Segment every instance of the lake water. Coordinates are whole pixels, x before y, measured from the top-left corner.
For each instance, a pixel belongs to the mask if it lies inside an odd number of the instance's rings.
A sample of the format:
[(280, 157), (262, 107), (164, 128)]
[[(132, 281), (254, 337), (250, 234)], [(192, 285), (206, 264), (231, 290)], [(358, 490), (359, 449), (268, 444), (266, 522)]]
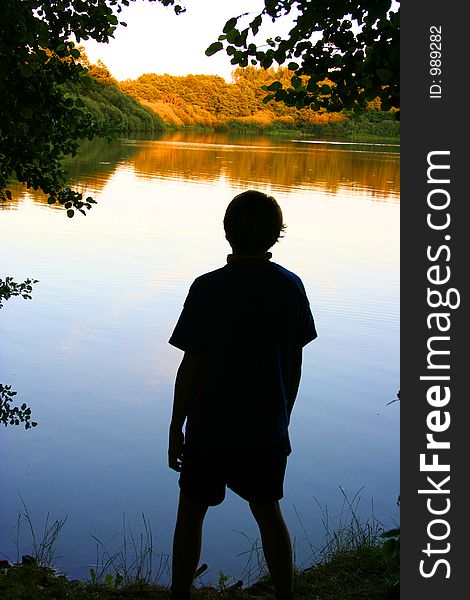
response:
[[(67, 218), (62, 209), (48, 206), (43, 197), (15, 187), (16, 200), (0, 205), (2, 276), (11, 275), (19, 282), (28, 277), (38, 278), (31, 301), (13, 298), (1, 310), (1, 381), (14, 386), (19, 400), (29, 403), (39, 427), (28, 431), (14, 427), (2, 428), (0, 436), (1, 465), (0, 556), (16, 560), (16, 522), (23, 498), (40, 539), (48, 512), (50, 522), (68, 516), (57, 543), (57, 566), (75, 577), (85, 578), (103, 553), (97, 550), (95, 535), (111, 553), (122, 547), (123, 521), (139, 543), (143, 514), (152, 528), (154, 552), (169, 555), (178, 494), (177, 474), (166, 467), (167, 431), (171, 408), (173, 381), (182, 354), (167, 343), (193, 278), (224, 264), (229, 249), (222, 230), (223, 213), (233, 195), (252, 187), (276, 196), (288, 227), (285, 238), (273, 248), (273, 260), (297, 273), (304, 282), (320, 336), (305, 348), (302, 383), (291, 423), (293, 452), (289, 459), (282, 506), (295, 543), (297, 565), (307, 566), (313, 549), (323, 546), (325, 506), (333, 525), (344, 509), (343, 491), (350, 500), (359, 493), (358, 514), (365, 519), (372, 514), (388, 528), (398, 519), (399, 469), (399, 402), (387, 406), (399, 388), (399, 148), (394, 145), (330, 143), (318, 140), (212, 135), (167, 134), (160, 139), (89, 143), (69, 167), (75, 185), (99, 201), (86, 217)], [(205, 582), (217, 583), (220, 571), (237, 578), (243, 575), (249, 551), (259, 534), (246, 504), (229, 491), (224, 504), (208, 512), (201, 560), (210, 566)], [(20, 553), (30, 552), (31, 538), (25, 525), (19, 535)]]

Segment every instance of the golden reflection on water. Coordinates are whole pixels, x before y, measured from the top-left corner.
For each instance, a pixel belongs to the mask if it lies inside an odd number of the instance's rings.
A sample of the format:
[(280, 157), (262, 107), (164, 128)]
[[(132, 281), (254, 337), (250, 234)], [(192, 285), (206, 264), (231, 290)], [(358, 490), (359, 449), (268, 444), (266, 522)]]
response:
[(137, 173), (146, 177), (177, 177), (216, 180), (222, 177), (238, 184), (248, 184), (254, 181), (268, 184), (276, 188), (311, 188), (335, 195), (341, 188), (366, 190), (375, 199), (397, 199), (399, 187), (399, 163), (397, 153), (377, 155), (370, 151), (355, 150), (333, 147), (308, 147), (298, 144), (270, 146), (204, 145), (184, 145), (156, 142), (142, 149), (134, 158), (132, 163)]
[[(245, 137), (214, 134), (190, 135), (179, 132), (159, 140), (143, 141), (118, 140), (109, 144), (103, 139), (84, 144), (76, 158), (66, 162), (72, 184), (88, 193), (99, 194), (118, 170), (124, 167), (132, 169), (139, 178), (214, 182), (225, 179), (231, 186), (249, 187), (258, 184), (266, 184), (276, 190), (288, 191), (294, 189), (312, 190), (329, 195), (345, 194), (351, 197), (359, 195), (378, 201), (399, 201), (399, 156), (396, 147), (364, 144), (301, 143), (305, 140), (276, 140), (266, 137)], [(14, 207), (24, 199), (30, 197), (36, 202), (47, 204), (47, 196), (14, 184), (12, 190), (14, 198), (11, 203), (1, 203), (1, 208), (6, 209)]]

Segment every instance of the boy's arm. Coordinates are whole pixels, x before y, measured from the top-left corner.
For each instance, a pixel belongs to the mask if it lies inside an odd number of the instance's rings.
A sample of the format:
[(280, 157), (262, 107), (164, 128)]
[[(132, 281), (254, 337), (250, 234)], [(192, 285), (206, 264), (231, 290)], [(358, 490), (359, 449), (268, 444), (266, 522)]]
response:
[(292, 351), (289, 378), (290, 385), (289, 386), (287, 402), (287, 407), (289, 419), (297, 396), (301, 377), (302, 355), (303, 350), (301, 346)]
[(170, 468), (177, 471), (181, 471), (181, 461), (183, 452), (184, 440), (184, 435), (182, 429), (190, 408), (193, 399), (196, 394), (201, 382), (203, 369), (203, 362), (201, 358), (192, 354), (185, 353), (178, 370), (175, 382), (174, 398), (171, 421), (169, 431), (169, 438), (168, 459)]

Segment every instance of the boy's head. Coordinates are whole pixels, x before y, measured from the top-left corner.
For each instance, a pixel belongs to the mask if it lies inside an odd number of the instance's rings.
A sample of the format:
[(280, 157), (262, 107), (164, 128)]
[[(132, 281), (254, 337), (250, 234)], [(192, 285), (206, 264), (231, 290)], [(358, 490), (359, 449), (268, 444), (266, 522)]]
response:
[(242, 254), (263, 254), (277, 242), (285, 228), (281, 209), (274, 198), (258, 191), (249, 190), (236, 196), (227, 207), (224, 219), (224, 227), (226, 238), (235, 252)]

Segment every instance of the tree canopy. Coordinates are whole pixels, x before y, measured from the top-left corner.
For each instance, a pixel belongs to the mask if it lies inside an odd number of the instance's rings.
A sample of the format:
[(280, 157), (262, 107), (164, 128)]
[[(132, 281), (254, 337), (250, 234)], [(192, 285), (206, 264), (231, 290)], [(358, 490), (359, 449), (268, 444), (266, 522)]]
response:
[[(343, 138), (359, 135), (369, 135), (385, 137), (399, 137), (399, 124), (392, 113), (380, 111), (379, 102), (371, 102), (363, 114), (357, 114), (351, 111), (329, 112), (324, 109), (315, 111), (309, 105), (300, 109), (273, 100), (264, 104), (265, 93), (262, 88), (277, 82), (287, 87), (294, 73), (285, 67), (263, 69), (252, 66), (236, 68), (232, 74), (232, 82), (228, 83), (221, 77), (213, 75), (193, 75), (179, 76), (151, 74), (140, 75), (136, 80), (128, 80), (117, 83), (118, 88), (160, 117), (168, 128), (190, 126), (207, 127), (221, 131), (248, 131), (253, 132), (289, 130), (324, 136), (337, 136)], [(106, 73), (106, 67), (102, 66), (97, 69)], [(103, 88), (115, 87), (108, 85)]]
[[(210, 56), (223, 49), (231, 58), (231, 63), (243, 67), (250, 64), (268, 68), (274, 63), (285, 64), (294, 72), (288, 87), (276, 82), (265, 88), (270, 93), (265, 100), (274, 99), (299, 108), (311, 104), (316, 111), (322, 107), (332, 111), (365, 107), (373, 98), (380, 97), (382, 110), (399, 109), (399, 33), (400, 29), (399, 10), (399, 0), (313, 0), (264, 0), (264, 9), (256, 16), (247, 13), (228, 19), (217, 42), (210, 44), (205, 53)], [(270, 20), (274, 22), (288, 15), (295, 15), (294, 25), (286, 37), (269, 38), (260, 44), (254, 43), (264, 21)], [(323, 83), (327, 77), (331, 85)]]
[[(61, 162), (65, 155), (75, 155), (80, 140), (98, 135), (108, 135), (110, 131), (95, 121), (80, 98), (71, 94), (65, 83), (89, 84), (86, 67), (80, 63), (80, 52), (74, 44), (90, 38), (107, 43), (119, 24), (119, 12), (133, 0), (47, 0), (1, 0), (0, 8), (0, 199), (11, 198), (8, 181), (15, 179), (48, 195), (51, 203), (59, 202), (67, 207), (69, 216), (73, 216), (75, 209), (85, 212), (93, 202), (92, 198), (83, 199), (81, 194), (65, 187), (66, 179)], [(173, 5), (176, 14), (185, 10), (172, 0), (157, 0), (166, 5)]]
[[(7, 183), (14, 179), (48, 194), (50, 203), (60, 202), (68, 209), (67, 214), (72, 217), (75, 209), (85, 213), (93, 201), (66, 187), (66, 179), (61, 162), (65, 155), (75, 155), (80, 139), (111, 134), (103, 120), (98, 123), (88, 109), (86, 101), (70, 92), (69, 84), (90, 85), (87, 69), (81, 62), (77, 44), (89, 38), (107, 43), (122, 22), (118, 19), (123, 8), (135, 0), (1, 0), (0, 5), (0, 179), (0, 199), (11, 198)], [(311, 106), (315, 111), (324, 108), (333, 111), (366, 106), (369, 101), (379, 96), (383, 111), (399, 105), (399, 4), (394, 0), (314, 0), (265, 0), (263, 10), (258, 14), (243, 14), (228, 20), (218, 41), (210, 45), (205, 54), (211, 55), (224, 48), (234, 65), (242, 67), (253, 65), (269, 68), (274, 62), (285, 66), (293, 73), (289, 83), (277, 80), (264, 87), (269, 93), (265, 101), (272, 99), (297, 107)], [(295, 14), (294, 26), (285, 38), (277, 37), (259, 45), (254, 42), (264, 21), (276, 21)], [(150, 0), (172, 7), (177, 15), (186, 9), (175, 0)]]

